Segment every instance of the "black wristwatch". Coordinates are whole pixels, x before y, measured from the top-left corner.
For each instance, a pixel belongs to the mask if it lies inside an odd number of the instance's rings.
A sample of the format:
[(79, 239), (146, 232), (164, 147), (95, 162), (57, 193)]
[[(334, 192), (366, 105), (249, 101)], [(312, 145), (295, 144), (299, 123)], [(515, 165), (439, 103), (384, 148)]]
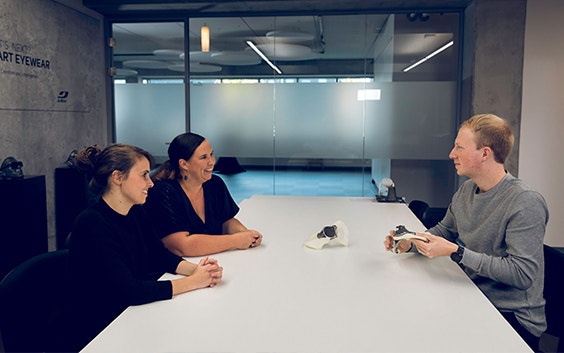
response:
[(317, 238), (324, 238), (333, 239), (337, 237), (337, 226), (335, 225), (331, 225), (333, 226), (326, 226), (317, 234)]
[(465, 248), (459, 245), (457, 251), (452, 253), (450, 256), (450, 257), (454, 262), (459, 263), (460, 263), (463, 257), (464, 251)]

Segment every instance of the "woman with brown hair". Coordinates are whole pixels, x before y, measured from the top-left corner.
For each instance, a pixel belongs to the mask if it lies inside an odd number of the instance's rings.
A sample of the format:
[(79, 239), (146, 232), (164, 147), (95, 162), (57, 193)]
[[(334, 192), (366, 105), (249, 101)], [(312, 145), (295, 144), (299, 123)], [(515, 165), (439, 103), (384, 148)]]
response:
[(159, 235), (166, 247), (175, 254), (183, 256), (201, 256), (236, 249), (247, 249), (259, 246), (262, 241), (262, 234), (255, 230), (249, 230), (235, 217), (239, 210), (222, 179), (214, 174), (215, 156), (209, 141), (196, 133), (184, 133), (174, 138), (168, 149), (169, 160), (162, 164), (154, 174), (155, 186), (151, 191), (145, 206), (158, 228)]
[[(98, 202), (82, 212), (75, 221), (70, 240), (70, 259), (69, 266), (71, 286), (76, 293), (63, 317), (68, 324), (62, 350), (78, 350), (92, 339), (125, 309), (129, 306), (169, 299), (178, 294), (205, 287), (213, 287), (221, 281), (222, 269), (214, 259), (204, 257), (197, 265), (169, 252), (155, 235), (154, 229), (142, 207), (153, 184), (149, 175), (152, 156), (147, 152), (137, 147), (123, 144), (114, 144), (102, 149), (97, 146), (86, 147), (76, 155), (77, 169), (89, 175), (91, 189), (100, 195)], [(181, 274), (185, 276), (174, 280), (158, 281), (159, 277), (165, 272)], [(72, 347), (65, 345), (70, 341), (74, 342)]]

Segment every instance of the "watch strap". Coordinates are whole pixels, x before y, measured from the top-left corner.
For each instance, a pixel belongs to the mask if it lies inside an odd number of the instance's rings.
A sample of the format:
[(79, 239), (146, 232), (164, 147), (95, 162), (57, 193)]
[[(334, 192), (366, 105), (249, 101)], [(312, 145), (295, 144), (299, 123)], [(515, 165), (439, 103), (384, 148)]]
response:
[(459, 245), (457, 251), (452, 253), (450, 256), (451, 260), (452, 260), (457, 263), (460, 263), (463, 257), (464, 251), (464, 247), (463, 247)]

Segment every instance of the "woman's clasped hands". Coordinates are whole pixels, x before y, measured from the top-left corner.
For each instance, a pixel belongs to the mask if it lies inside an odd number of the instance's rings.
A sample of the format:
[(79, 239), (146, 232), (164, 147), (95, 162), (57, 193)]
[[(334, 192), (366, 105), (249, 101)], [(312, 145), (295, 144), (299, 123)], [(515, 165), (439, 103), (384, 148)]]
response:
[(244, 249), (253, 248), (259, 246), (262, 242), (263, 237), (261, 233), (255, 230), (244, 230), (233, 234), (233, 236), (237, 238), (237, 249)]
[(194, 278), (202, 287), (213, 287), (221, 281), (223, 272), (223, 267), (219, 265), (216, 259), (207, 257), (203, 257), (199, 262), (190, 277)]

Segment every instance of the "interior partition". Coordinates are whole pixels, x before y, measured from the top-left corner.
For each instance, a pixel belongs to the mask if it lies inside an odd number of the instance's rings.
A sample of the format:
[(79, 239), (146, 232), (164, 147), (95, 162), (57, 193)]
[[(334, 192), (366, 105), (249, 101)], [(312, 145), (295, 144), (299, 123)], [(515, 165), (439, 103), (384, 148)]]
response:
[[(137, 76), (114, 82), (117, 141), (138, 145), (152, 152), (160, 162), (166, 160), (168, 144), (177, 134), (187, 131), (199, 133), (210, 140), (217, 158), (230, 157), (245, 168), (267, 171), (272, 175), (271, 188), (255, 192), (278, 194), (286, 172), (298, 170), (311, 175), (292, 181), (297, 184), (310, 182), (312, 174), (334, 171), (354, 171), (357, 177), (342, 182), (358, 184), (353, 196), (374, 196), (382, 177), (392, 177), (401, 182), (397, 192), (407, 200), (421, 198), (434, 206), (445, 207), (453, 192), (453, 175), (448, 157), (455, 136), (458, 110), (458, 13), (436, 13), (415, 21), (405, 14), (363, 14), (359, 15), (189, 19), (185, 46), (189, 49), (168, 62), (168, 74), (163, 70), (138, 70)], [(436, 62), (432, 59), (416, 68), (406, 69), (421, 58), (410, 52), (414, 48), (427, 47), (426, 53), (450, 43), (451, 48), (435, 56), (442, 58)], [(211, 32), (211, 50), (204, 53), (199, 31), (205, 27)], [(253, 57), (249, 42), (253, 42), (266, 53), (265, 58)], [(348, 49), (338, 54), (331, 53), (332, 41)], [(170, 32), (183, 23), (162, 24)], [(119, 28), (125, 33), (136, 29), (120, 23)], [(169, 54), (172, 50), (155, 51), (155, 56)], [(268, 68), (267, 58), (281, 71)], [(307, 53), (297, 51), (296, 47), (309, 48)], [(237, 39), (227, 45), (230, 35)], [(120, 65), (126, 65), (133, 60), (123, 60)], [(347, 34), (340, 23), (347, 23)], [(236, 35), (227, 28), (237, 28)], [(250, 27), (251, 35), (243, 35)]]

